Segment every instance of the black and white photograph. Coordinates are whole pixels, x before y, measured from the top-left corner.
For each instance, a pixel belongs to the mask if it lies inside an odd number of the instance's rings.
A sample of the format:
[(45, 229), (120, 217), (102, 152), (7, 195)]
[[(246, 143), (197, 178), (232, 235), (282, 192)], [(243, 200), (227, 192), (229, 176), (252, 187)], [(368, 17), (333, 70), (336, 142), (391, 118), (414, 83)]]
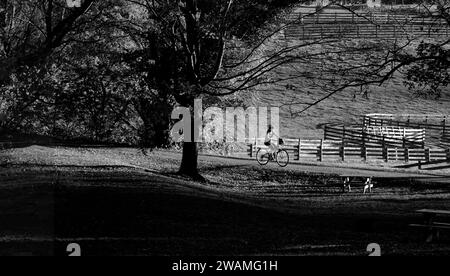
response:
[(248, 271), (273, 272), (284, 270), (283, 258), (300, 263), (302, 257), (450, 256), (450, 0), (149, 0), (0, 0), (0, 256), (43, 256), (56, 257), (133, 256), (165, 258), (155, 263), (167, 271), (200, 273)]

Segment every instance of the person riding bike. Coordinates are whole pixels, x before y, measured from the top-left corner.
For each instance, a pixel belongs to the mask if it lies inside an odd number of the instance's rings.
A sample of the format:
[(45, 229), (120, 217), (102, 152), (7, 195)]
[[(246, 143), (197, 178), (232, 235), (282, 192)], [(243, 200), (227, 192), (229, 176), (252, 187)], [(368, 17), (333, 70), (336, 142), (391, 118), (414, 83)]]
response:
[(274, 160), (276, 158), (276, 154), (278, 151), (278, 146), (273, 143), (272, 144), (272, 139), (275, 137), (279, 138), (279, 136), (274, 133), (272, 125), (269, 125), (269, 127), (267, 131), (264, 143), (264, 145), (269, 147), (269, 153), (273, 156)]

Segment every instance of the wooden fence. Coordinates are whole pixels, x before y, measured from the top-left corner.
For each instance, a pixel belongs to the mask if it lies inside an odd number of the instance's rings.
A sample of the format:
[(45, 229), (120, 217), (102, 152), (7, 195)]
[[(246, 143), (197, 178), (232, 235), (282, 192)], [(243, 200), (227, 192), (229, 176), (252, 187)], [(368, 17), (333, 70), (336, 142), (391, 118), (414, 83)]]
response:
[(421, 148), (425, 147), (425, 129), (409, 129), (393, 127), (375, 127), (371, 126), (365, 127), (349, 127), (343, 126), (341, 127), (325, 126), (324, 135), (325, 133), (325, 140), (335, 140), (340, 141), (344, 145), (372, 147), (382, 147)]
[[(445, 161), (450, 162), (450, 149), (435, 149), (427, 148), (423, 149), (419, 148), (400, 148), (380, 147), (346, 146), (335, 141), (317, 140), (287, 139), (284, 146), (281, 147), (287, 151), (293, 160), (312, 161), (342, 161), (365, 162), (369, 161), (402, 162), (420, 162)], [(265, 139), (255, 139), (254, 142), (249, 144), (248, 154), (251, 158), (255, 157), (258, 150), (268, 148), (263, 143)]]
[(450, 147), (450, 115), (431, 115), (401, 114), (369, 114), (364, 116), (363, 123), (363, 127), (387, 127), (389, 126), (409, 128), (421, 128), (426, 130), (426, 140), (428, 144), (444, 147)]
[(450, 27), (446, 21), (429, 18), (406, 15), (394, 15), (386, 13), (371, 13), (356, 15), (354, 13), (330, 12), (323, 12), (316, 14), (308, 14), (292, 13), (291, 18), (292, 24), (287, 28), (285, 34), (287, 39), (300, 39), (304, 40), (330, 38), (365, 38), (394, 39), (413, 36), (426, 37), (448, 37), (450, 34)]
[(449, 142), (450, 142), (450, 129), (446, 129), (442, 137), (442, 140)]
[(448, 23), (442, 18), (433, 18), (416, 14), (396, 14), (388, 12), (352, 12), (341, 9), (336, 9), (334, 10), (327, 10), (319, 12), (309, 11), (311, 12), (295, 12), (291, 14), (289, 18), (291, 22), (308, 25), (309, 24), (368, 24), (366, 23), (381, 25), (379, 24), (414, 25), (439, 25), (443, 26)]
[(363, 25), (339, 24), (331, 24), (329, 25), (323, 24), (321, 25), (298, 25), (288, 28), (285, 33), (285, 38), (289, 40), (295, 39), (300, 40), (326, 39), (339, 38), (355, 38), (378, 39), (395, 39), (404, 38), (412, 36), (418, 37), (443, 38), (450, 36), (450, 27), (423, 26), (413, 25), (404, 26), (388, 25), (379, 25), (367, 24)]
[(368, 114), (364, 116), (363, 123), (364, 127), (375, 126), (393, 126), (411, 128), (423, 128), (431, 130), (437, 130), (442, 131), (443, 134), (447, 132), (450, 128), (450, 115), (431, 115), (395, 114)]
[[(299, 147), (301, 140), (299, 139), (283, 139), (284, 143), (283, 148), (284, 149), (288, 152), (291, 157), (293, 156), (295, 160), (298, 160), (299, 156)], [(264, 138), (256, 138), (250, 141), (249, 142), (249, 148), (248, 153), (251, 157), (256, 156), (257, 151), (262, 148), (267, 149), (268, 147), (264, 145)], [(278, 145), (278, 141), (274, 141), (271, 142)]]

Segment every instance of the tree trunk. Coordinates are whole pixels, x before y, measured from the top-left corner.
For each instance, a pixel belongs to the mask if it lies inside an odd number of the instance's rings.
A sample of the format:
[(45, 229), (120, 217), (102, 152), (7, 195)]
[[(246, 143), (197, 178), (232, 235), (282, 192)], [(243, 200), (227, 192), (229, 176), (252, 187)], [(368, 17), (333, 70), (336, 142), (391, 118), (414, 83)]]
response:
[(184, 142), (183, 145), (182, 159), (179, 174), (183, 175), (188, 176), (197, 181), (206, 182), (205, 178), (201, 176), (198, 170), (198, 144), (195, 139), (195, 125), (194, 120), (195, 122), (194, 114), (191, 114), (191, 142)]
[(192, 176), (190, 177), (196, 178), (200, 176), (198, 169), (198, 150), (197, 143), (193, 142), (184, 142), (183, 144), (183, 148), (182, 159), (180, 168), (179, 173), (183, 175)]
[(206, 182), (206, 179), (199, 173), (198, 166), (198, 150), (197, 143), (193, 142), (185, 142), (183, 145), (183, 149), (181, 165), (180, 167), (179, 174), (190, 177), (191, 178), (196, 181), (202, 182)]

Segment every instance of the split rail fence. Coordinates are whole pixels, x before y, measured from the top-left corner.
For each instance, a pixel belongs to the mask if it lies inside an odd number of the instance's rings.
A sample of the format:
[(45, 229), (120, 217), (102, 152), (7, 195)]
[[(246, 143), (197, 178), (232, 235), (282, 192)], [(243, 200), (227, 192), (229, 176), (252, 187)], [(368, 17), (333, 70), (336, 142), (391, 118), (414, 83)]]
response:
[[(317, 161), (321, 162), (328, 161), (356, 161), (356, 162), (381, 160), (387, 162), (420, 162), (445, 161), (450, 162), (450, 149), (428, 148), (407, 148), (387, 147), (347, 146), (341, 142), (326, 140), (313, 140), (291, 139), (284, 139), (283, 149), (287, 150), (293, 160), (310, 161)], [(264, 144), (264, 138), (257, 138), (248, 144), (248, 153), (251, 158), (256, 157), (256, 154), (259, 149), (268, 149)]]
[(369, 114), (364, 116), (363, 123), (363, 128), (374, 127), (390, 127), (405, 128), (426, 129), (426, 136), (427, 144), (433, 144), (445, 147), (450, 147), (450, 115), (426, 115), (404, 114)]
[(336, 140), (341, 141), (345, 145), (375, 147), (390, 147), (413, 148), (425, 148), (425, 135), (426, 133), (424, 129), (412, 129), (384, 126), (369, 126), (361, 128), (362, 127), (348, 127), (344, 126), (340, 127), (329, 126), (325, 126), (324, 132), (325, 134), (325, 140)]
[(348, 12), (334, 11), (326, 11), (319, 13), (308, 14), (294, 13), (291, 16), (291, 22), (295, 22), (286, 29), (286, 39), (298, 39), (305, 40), (329, 38), (362, 38), (395, 39), (412, 36), (427, 37), (448, 37), (450, 34), (450, 27), (447, 22), (440, 20), (413, 15), (398, 15), (386, 13), (371, 13), (357, 14)]

